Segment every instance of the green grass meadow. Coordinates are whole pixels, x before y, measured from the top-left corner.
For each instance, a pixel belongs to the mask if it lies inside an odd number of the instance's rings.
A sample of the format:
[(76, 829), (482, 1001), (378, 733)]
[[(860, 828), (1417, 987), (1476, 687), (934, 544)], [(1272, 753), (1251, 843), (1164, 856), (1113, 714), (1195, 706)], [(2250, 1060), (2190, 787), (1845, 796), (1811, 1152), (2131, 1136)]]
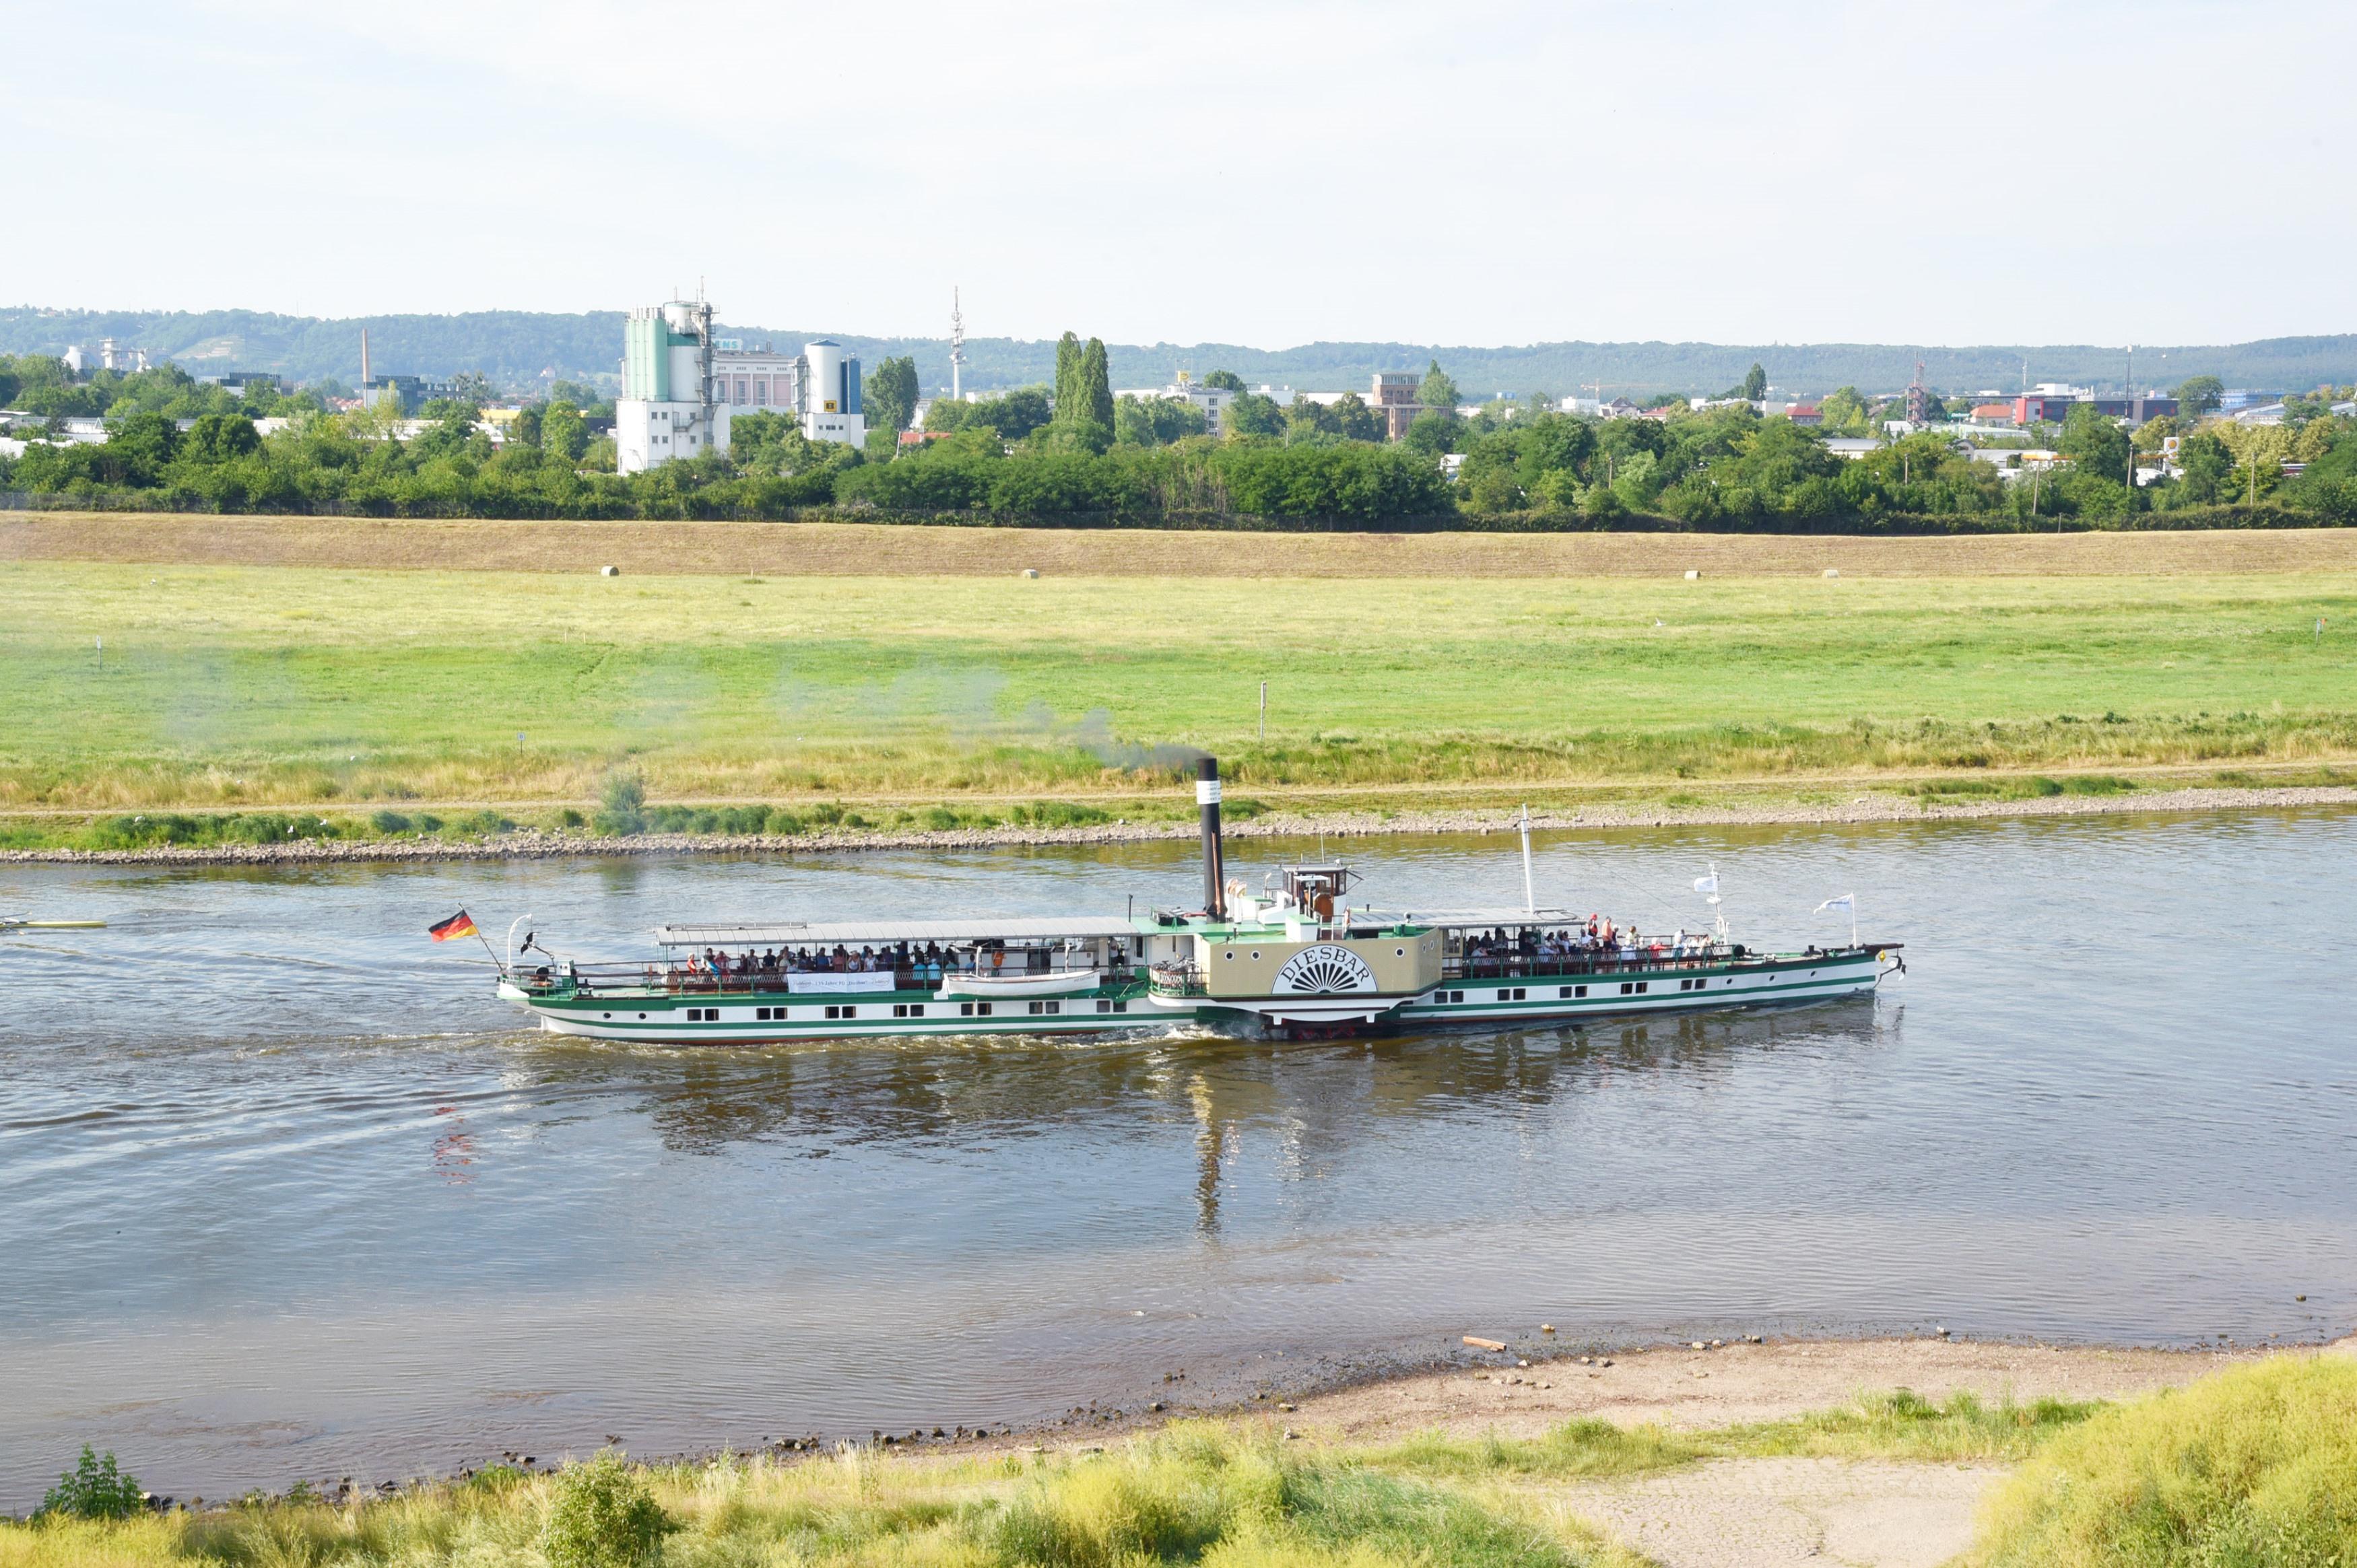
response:
[[(618, 768), (642, 776), (651, 800), (899, 802), (1155, 798), (1168, 791), (1176, 746), (1217, 751), (1239, 792), (1446, 798), (1475, 789), (1751, 784), (1792, 792), (1826, 782), (1904, 780), (1915, 794), (2025, 792), (1994, 776), (2331, 764), (2357, 757), (2357, 576), (1636, 580), (1276, 580), (630, 577), (0, 563), (0, 683), (13, 697), (0, 745), (0, 812), (259, 807), (360, 810), (397, 801), (587, 805)], [(1267, 740), (1258, 736), (1261, 682), (1268, 682)]]

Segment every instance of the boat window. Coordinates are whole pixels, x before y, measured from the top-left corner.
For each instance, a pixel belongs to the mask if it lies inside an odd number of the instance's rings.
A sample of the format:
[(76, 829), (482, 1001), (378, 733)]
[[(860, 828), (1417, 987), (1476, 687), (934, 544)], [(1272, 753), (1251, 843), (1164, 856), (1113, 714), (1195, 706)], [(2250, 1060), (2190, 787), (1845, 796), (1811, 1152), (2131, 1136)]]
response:
[(969, 1002), (960, 1004), (960, 1015), (964, 1016), (972, 1016), (974, 1013), (974, 1004)]
[(1641, 981), (1636, 983), (1636, 991), (1640, 993), (1646, 993), (1649, 989), (1650, 982)]
[(1624, 982), (1620, 984), (1620, 993), (1624, 995), (1632, 993), (1636, 988), (1633, 983)]
[(1096, 1004), (1096, 1011), (1101, 1014), (1109, 1013), (1113, 1010), (1113, 1004), (1110, 1000), (1099, 999)]
[(993, 1013), (994, 1004), (987, 1002), (980, 1002), (975, 1004), (975, 1013), (980, 1015), (989, 1015)]
[(1395, 956), (1405, 957), (1405, 947), (1395, 948)]
[(1114, 1011), (1116, 1013), (1126, 1014), (1129, 1004), (1127, 1000), (1120, 1000), (1114, 1003)]

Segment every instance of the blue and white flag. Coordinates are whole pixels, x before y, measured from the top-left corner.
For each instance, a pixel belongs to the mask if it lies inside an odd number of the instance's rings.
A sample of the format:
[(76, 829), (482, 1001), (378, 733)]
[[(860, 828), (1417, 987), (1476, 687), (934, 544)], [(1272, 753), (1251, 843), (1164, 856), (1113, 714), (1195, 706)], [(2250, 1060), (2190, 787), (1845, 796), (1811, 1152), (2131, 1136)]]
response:
[(1843, 910), (1855, 913), (1855, 894), (1846, 894), (1836, 897), (1831, 898), (1820, 905), (1815, 912), (1824, 912), (1830, 910)]

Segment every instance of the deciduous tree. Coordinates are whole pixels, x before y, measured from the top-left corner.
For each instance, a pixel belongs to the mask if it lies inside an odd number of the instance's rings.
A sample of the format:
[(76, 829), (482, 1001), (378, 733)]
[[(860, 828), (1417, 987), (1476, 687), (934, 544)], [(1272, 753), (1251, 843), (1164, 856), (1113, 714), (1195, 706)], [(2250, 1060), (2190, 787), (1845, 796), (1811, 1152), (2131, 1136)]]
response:
[(1419, 387), (1418, 402), (1426, 409), (1445, 411), (1453, 416), (1461, 400), (1458, 385), (1434, 359)]
[(2188, 378), (2178, 385), (2174, 393), (2179, 403), (2179, 413), (2186, 416), (2197, 416), (2219, 407), (2224, 391), (2222, 380), (2213, 375), (2200, 375)]
[(866, 379), (863, 390), (866, 421), (870, 427), (897, 434), (909, 428), (919, 394), (919, 381), (913, 357), (904, 356), (884, 358)]

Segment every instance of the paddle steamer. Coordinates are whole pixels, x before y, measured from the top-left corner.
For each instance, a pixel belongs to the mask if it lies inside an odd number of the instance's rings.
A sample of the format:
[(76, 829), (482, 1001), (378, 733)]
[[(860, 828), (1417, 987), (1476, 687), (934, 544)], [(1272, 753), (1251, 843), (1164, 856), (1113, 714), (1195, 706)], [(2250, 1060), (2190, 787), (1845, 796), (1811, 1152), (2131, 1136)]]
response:
[(1203, 907), (1125, 916), (666, 926), (654, 933), (659, 957), (639, 964), (582, 964), (557, 958), (532, 938), (500, 963), (499, 994), (530, 1010), (549, 1031), (610, 1040), (673, 1044), (737, 1044), (867, 1036), (1082, 1034), (1187, 1023), (1301, 1037), (1465, 1023), (1529, 1023), (1812, 1002), (1870, 992), (1900, 963), (1898, 943), (1852, 940), (1849, 945), (1767, 953), (1727, 940), (1725, 930), (1649, 940), (1531, 899), (1525, 829), (1525, 908), (1417, 914), (1349, 904), (1358, 876), (1340, 863), (1284, 866), (1255, 897), (1224, 875), (1217, 763), (1205, 758), (1197, 786), (1203, 848)]

